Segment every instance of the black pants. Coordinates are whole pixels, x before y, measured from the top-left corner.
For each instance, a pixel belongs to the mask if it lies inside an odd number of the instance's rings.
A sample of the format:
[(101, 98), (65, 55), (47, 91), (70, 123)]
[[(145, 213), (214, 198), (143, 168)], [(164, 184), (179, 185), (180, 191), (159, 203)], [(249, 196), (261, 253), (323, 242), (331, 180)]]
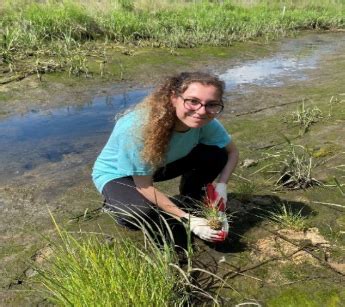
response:
[[(138, 219), (143, 221), (143, 224), (148, 223), (155, 229), (158, 225), (164, 229), (165, 221), (168, 222), (174, 236), (175, 244), (181, 246), (185, 246), (186, 241), (185, 236), (185, 230), (183, 225), (175, 219), (159, 211), (157, 206), (151, 203), (136, 190), (133, 178), (130, 176), (113, 180), (107, 183), (103, 189), (102, 193), (105, 198), (105, 202), (104, 206), (115, 213), (119, 223), (130, 228), (136, 228), (138, 224)], [(199, 144), (185, 157), (171, 163), (157, 170), (153, 176), (154, 183), (175, 178), (182, 175), (179, 190), (180, 188), (180, 194), (189, 198), (200, 200), (204, 195), (203, 189), (205, 185), (212, 182), (218, 175), (224, 167), (227, 161), (227, 153), (225, 149), (214, 146)], [(162, 216), (166, 220), (162, 221)]]

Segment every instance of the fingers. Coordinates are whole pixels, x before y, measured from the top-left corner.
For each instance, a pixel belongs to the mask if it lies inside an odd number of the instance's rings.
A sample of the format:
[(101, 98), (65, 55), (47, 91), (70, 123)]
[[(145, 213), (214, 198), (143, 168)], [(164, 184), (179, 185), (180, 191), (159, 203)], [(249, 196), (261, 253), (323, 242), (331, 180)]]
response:
[(208, 232), (203, 234), (201, 237), (203, 240), (211, 242), (220, 242), (224, 240), (225, 239), (222, 231), (219, 231), (213, 230), (210, 228)]

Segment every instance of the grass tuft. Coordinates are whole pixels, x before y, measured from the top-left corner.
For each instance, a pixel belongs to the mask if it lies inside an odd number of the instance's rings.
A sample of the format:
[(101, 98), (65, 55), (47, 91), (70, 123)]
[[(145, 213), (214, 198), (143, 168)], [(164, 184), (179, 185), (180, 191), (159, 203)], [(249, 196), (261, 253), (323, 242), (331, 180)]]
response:
[(293, 123), (297, 123), (299, 127), (299, 132), (300, 136), (304, 135), (307, 132), (311, 125), (319, 121), (323, 116), (322, 117), (322, 112), (318, 107), (314, 106), (313, 108), (307, 107), (305, 107), (305, 105), (304, 100), (300, 106), (299, 105), (296, 111), (292, 112), (291, 117), (292, 117), (292, 121)]
[(172, 303), (179, 299), (175, 288), (178, 283), (178, 276), (169, 265), (170, 261), (166, 259), (167, 253), (156, 253), (151, 256), (144, 247), (140, 248), (130, 240), (122, 239), (106, 244), (101, 236), (81, 233), (79, 239), (65, 231), (60, 231), (61, 244), (54, 244), (54, 255), (50, 262), (50, 267), (40, 271), (40, 279), (46, 290), (50, 300), (60, 305), (86, 306), (101, 303), (105, 306), (112, 306), (115, 302), (121, 306), (160, 306)]
[[(204, 274), (212, 276), (217, 282), (218, 287), (229, 286), (224, 280), (213, 273), (200, 268), (194, 267), (192, 262), (193, 250), (189, 231), (188, 236), (188, 245), (186, 251), (174, 246), (171, 229), (164, 218), (162, 227), (157, 232), (153, 233), (152, 225), (137, 218), (135, 214), (129, 215), (136, 220), (135, 225), (139, 226), (144, 238), (144, 244), (128, 239), (110, 237), (102, 233), (92, 233), (80, 232), (73, 234), (60, 228), (53, 219), (60, 239), (52, 243), (53, 255), (43, 267), (38, 268), (39, 276), (39, 284), (44, 287), (45, 297), (57, 305), (87, 306), (91, 305), (114, 306), (188, 306), (195, 300), (206, 300), (219, 306), (218, 295), (214, 297), (211, 293), (201, 287), (196, 279), (195, 274), (202, 271)], [(182, 255), (187, 258), (186, 265), (182, 268), (178, 262)]]
[(306, 217), (302, 216), (302, 212), (303, 208), (298, 211), (294, 210), (293, 209), (292, 207), (286, 204), (281, 204), (278, 209), (277, 209), (269, 214), (268, 218), (273, 222), (278, 225), (284, 228), (287, 228), (292, 229), (298, 231), (304, 230), (306, 227)]
[(267, 154), (268, 158), (273, 160), (271, 165), (276, 169), (271, 172), (280, 174), (278, 178), (275, 182), (275, 185), (279, 188), (284, 188), (293, 190), (298, 189), (305, 189), (309, 187), (322, 184), (317, 179), (313, 177), (313, 171), (316, 166), (310, 153), (304, 146), (294, 144), (288, 139), (284, 136), (287, 142), (287, 146), (281, 150), (271, 153)]

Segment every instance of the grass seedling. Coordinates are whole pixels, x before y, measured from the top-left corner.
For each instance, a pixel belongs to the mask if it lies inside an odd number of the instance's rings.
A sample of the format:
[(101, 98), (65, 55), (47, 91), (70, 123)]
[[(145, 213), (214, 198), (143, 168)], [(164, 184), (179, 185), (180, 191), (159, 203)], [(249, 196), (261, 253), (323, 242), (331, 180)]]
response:
[(289, 189), (304, 189), (312, 186), (321, 184), (317, 179), (313, 178), (312, 173), (315, 166), (313, 159), (311, 155), (304, 146), (300, 145), (293, 144), (289, 139), (285, 138), (288, 143), (288, 147), (280, 151), (274, 153), (269, 155), (274, 159), (273, 165), (280, 170), (272, 171), (275, 173), (279, 173), (279, 177), (275, 183), (279, 188), (283, 187)]
[(336, 185), (340, 192), (342, 196), (345, 196), (345, 192), (343, 190), (341, 185), (335, 176), (334, 179)]
[[(329, 118), (333, 116), (333, 106), (338, 105), (336, 104), (341, 104), (345, 102), (345, 99), (341, 99), (341, 97), (333, 96), (330, 99), (329, 103), (329, 107), (328, 116)], [(344, 94), (339, 94), (339, 96), (344, 96)]]
[(281, 204), (278, 209), (272, 212), (270, 212), (269, 217), (270, 220), (283, 228), (287, 228), (292, 229), (298, 231), (304, 230), (306, 227), (306, 217), (302, 216), (302, 212), (303, 208), (296, 212), (296, 211), (292, 209), (289, 205), (285, 204)]
[(310, 126), (318, 121), (322, 118), (322, 114), (321, 110), (317, 107), (316, 106), (312, 108), (306, 107), (304, 101), (303, 101), (301, 105), (298, 107), (296, 111), (292, 112), (292, 119), (293, 123), (297, 123), (299, 126), (299, 135), (304, 135), (308, 130)]

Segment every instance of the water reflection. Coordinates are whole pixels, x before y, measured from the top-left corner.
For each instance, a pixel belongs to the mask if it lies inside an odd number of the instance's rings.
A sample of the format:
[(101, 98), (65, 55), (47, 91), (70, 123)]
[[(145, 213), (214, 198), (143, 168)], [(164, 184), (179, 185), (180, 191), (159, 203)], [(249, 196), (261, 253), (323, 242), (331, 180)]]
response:
[(290, 40), (282, 45), (279, 54), (274, 56), (258, 60), (249, 61), (228, 69), (219, 76), (225, 81), (228, 90), (239, 89), (245, 89), (244, 85), (253, 84), (263, 86), (282, 86), (287, 82), (292, 80), (297, 81), (305, 80), (309, 77), (307, 74), (308, 70), (317, 68), (317, 65), (322, 56), (338, 49), (342, 51), (345, 46), (344, 37), (337, 39), (331, 35), (330, 36), (314, 35), (310, 35), (301, 39)]
[(105, 141), (114, 124), (115, 115), (122, 110), (126, 109), (141, 100), (150, 91), (146, 89), (144, 90), (138, 90), (114, 96), (100, 97), (96, 97), (91, 101), (83, 105), (73, 106), (45, 111), (34, 110), (24, 115), (17, 115), (0, 122), (0, 142), (1, 146), (0, 159), (0, 174), (6, 174), (7, 179), (13, 175), (20, 174), (26, 170), (31, 170), (42, 163), (49, 162), (57, 162), (62, 160), (64, 156), (73, 153), (82, 155), (88, 150), (102, 145)]

